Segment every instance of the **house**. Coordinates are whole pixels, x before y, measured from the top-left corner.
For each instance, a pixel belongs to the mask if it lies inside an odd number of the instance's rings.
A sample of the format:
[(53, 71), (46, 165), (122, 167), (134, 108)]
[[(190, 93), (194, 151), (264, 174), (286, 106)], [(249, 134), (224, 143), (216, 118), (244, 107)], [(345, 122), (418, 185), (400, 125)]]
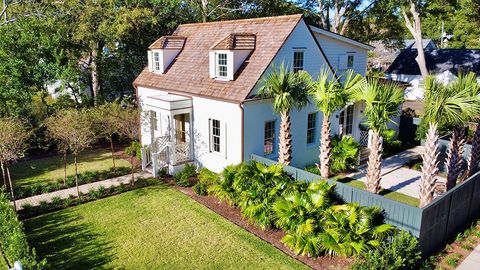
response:
[[(365, 75), (367, 52), (373, 47), (324, 30), (307, 25), (301, 14), (285, 16), (179, 25), (172, 35), (161, 37), (151, 45), (148, 51), (149, 64), (134, 81), (138, 102), (143, 112), (141, 132), (141, 143), (146, 146), (144, 150), (145, 168), (149, 163), (155, 168), (168, 166), (170, 173), (175, 173), (185, 162), (194, 162), (199, 166), (218, 172), (230, 164), (237, 164), (250, 158), (252, 153), (273, 159), (277, 159), (280, 118), (273, 110), (271, 100), (259, 99), (256, 95), (262, 84), (262, 76), (269, 73), (274, 65), (284, 64), (295, 71), (305, 70), (315, 78), (322, 69), (327, 69), (333, 74), (341, 74), (349, 68)], [(293, 146), (293, 157), (292, 164), (301, 167), (318, 161), (320, 128), (322, 117), (313, 103), (300, 110), (291, 111)], [(360, 140), (361, 105), (354, 104), (332, 116), (333, 125), (332, 130), (336, 133), (351, 134)]]
[[(441, 82), (447, 83), (455, 80), (456, 76), (460, 71), (465, 72), (474, 72), (480, 75), (480, 49), (434, 49), (432, 50), (425, 50), (425, 55), (427, 67), (429, 74), (435, 75)], [(405, 91), (405, 100), (422, 100), (424, 96), (423, 79), (421, 75), (420, 70), (416, 61), (417, 53), (417, 49), (404, 49), (385, 72), (386, 78), (411, 84)]]
[[(394, 47), (393, 45), (390, 47), (385, 45), (383, 41), (375, 41), (370, 44), (376, 48), (370, 53), (368, 61), (368, 66), (373, 69), (381, 71), (385, 71), (393, 62), (400, 53), (402, 49), (416, 49), (416, 43), (414, 39), (407, 39), (405, 40), (400, 40)], [(423, 49), (428, 50), (436, 49), (435, 43), (430, 39), (423, 39), (422, 41)]]

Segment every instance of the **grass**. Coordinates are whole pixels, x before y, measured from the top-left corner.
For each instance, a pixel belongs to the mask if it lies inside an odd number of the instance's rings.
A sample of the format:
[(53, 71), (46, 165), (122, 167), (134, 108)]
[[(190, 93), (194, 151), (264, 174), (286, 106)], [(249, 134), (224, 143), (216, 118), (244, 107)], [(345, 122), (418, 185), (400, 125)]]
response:
[[(64, 174), (63, 167), (63, 160), (61, 155), (57, 155), (48, 157), (31, 160), (15, 164), (11, 168), (12, 178), (16, 186), (21, 186), (30, 185), (39, 182), (54, 182), (59, 178), (63, 178)], [(107, 149), (91, 149), (83, 152), (79, 155), (78, 162), (78, 171), (79, 173), (87, 171), (104, 170), (111, 168), (112, 166), (111, 152)], [(74, 175), (74, 165), (73, 156), (69, 155), (67, 159), (67, 175)], [(129, 167), (130, 163), (124, 159), (116, 158), (115, 162), (117, 167), (126, 166), (124, 167)]]
[(171, 188), (161, 184), (136, 190), (93, 202), (44, 215), (25, 221), (25, 226), (29, 241), (36, 249), (39, 256), (47, 259), (50, 268), (55, 269), (225, 269), (307, 269), (306, 266), (286, 255), (271, 245), (230, 222), (187, 196)]
[[(387, 198), (404, 203), (410, 205), (417, 207), (418, 207), (420, 201), (416, 198), (409, 196), (399, 192), (392, 191), (388, 189), (382, 189), (379, 194)], [(342, 176), (338, 176), (333, 179), (354, 187), (357, 188), (365, 190), (366, 187), (364, 182), (350, 178)]]

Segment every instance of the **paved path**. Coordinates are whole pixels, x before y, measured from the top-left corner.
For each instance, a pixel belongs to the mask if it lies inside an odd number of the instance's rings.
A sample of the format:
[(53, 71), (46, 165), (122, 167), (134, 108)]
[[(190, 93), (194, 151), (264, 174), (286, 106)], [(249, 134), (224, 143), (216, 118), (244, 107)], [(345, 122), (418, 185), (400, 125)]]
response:
[[(421, 172), (403, 167), (408, 161), (416, 159), (424, 152), (424, 146), (415, 147), (383, 160), (382, 163), (382, 169), (381, 176), (382, 174), (381, 187), (383, 188), (399, 192), (412, 197), (419, 198), (419, 187), (421, 179)], [(351, 178), (365, 182), (366, 182), (366, 166), (363, 166), (360, 170), (360, 172), (349, 175)], [(447, 181), (442, 177), (437, 177), (437, 181), (442, 182)]]
[[(17, 210), (20, 210), (24, 204), (29, 204), (33, 206), (39, 205), (41, 201), (51, 202), (52, 198), (59, 197), (63, 199), (67, 198), (72, 195), (76, 197), (77, 193), (76, 186), (72, 188), (70, 188), (42, 194), (22, 199), (16, 201)], [(100, 186), (107, 188), (120, 185), (121, 183), (126, 184), (130, 183), (131, 179), (131, 174), (96, 182), (82, 185), (78, 186), (81, 193), (87, 193), (92, 189), (96, 190), (100, 188)], [(148, 172), (140, 172), (135, 173), (135, 179), (153, 177), (153, 175)]]
[(457, 269), (458, 270), (475, 270), (480, 269), (480, 245), (478, 246), (477, 246), (467, 258), (463, 261)]

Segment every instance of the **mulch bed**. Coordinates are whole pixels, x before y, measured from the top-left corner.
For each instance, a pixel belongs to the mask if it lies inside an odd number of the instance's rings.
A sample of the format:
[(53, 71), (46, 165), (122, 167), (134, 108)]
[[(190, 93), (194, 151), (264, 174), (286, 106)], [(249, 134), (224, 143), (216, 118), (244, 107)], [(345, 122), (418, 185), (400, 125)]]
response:
[(300, 256), (296, 255), (281, 242), (281, 240), (285, 235), (285, 231), (272, 229), (262, 230), (249, 223), (242, 215), (239, 209), (231, 206), (224, 202), (221, 202), (217, 199), (211, 196), (200, 196), (193, 192), (191, 188), (180, 187), (174, 185), (171, 178), (167, 178), (165, 181), (181, 192), (232, 222), (274, 246), (281, 251), (314, 269), (326, 269), (330, 270), (343, 269), (348, 269), (353, 262), (353, 259), (337, 257), (323, 257), (313, 258), (305, 256)]

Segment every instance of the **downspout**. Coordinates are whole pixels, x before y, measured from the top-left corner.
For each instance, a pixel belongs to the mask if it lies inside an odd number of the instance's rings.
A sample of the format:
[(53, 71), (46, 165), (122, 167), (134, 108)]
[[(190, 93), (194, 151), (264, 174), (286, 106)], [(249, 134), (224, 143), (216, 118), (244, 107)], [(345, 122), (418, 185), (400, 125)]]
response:
[(239, 106), (241, 113), (241, 152), (241, 161), (243, 164), (244, 160), (244, 156), (245, 152), (244, 147), (244, 101), (242, 101), (239, 105)]

